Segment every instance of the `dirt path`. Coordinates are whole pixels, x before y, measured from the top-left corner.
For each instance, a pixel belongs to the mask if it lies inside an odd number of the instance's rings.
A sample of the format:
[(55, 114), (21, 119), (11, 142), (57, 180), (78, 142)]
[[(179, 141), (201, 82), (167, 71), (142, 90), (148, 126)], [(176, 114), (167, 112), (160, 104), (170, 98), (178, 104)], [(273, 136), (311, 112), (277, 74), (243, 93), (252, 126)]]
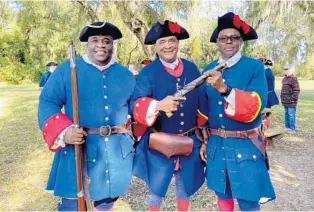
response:
[(313, 181), (314, 171), (314, 134), (309, 132), (299, 132), (295, 135), (286, 135), (281, 138), (273, 139), (268, 150), (271, 162), (271, 171), (270, 169), (271, 178), (274, 184), (277, 195), (277, 199), (263, 206), (262, 205), (262, 210), (273, 211), (310, 211), (314, 210), (314, 185)]
[[(270, 143), (268, 150), (268, 154), (270, 158), (271, 168), (270, 172), (277, 196), (277, 199), (261, 206), (261, 211), (308, 211), (314, 209), (314, 184), (313, 180), (314, 172), (314, 134), (299, 132), (297, 135), (286, 135), (279, 138), (274, 138)], [(123, 199), (133, 210), (138, 211), (146, 210), (147, 206), (146, 198), (147, 190), (146, 185), (140, 181), (134, 178), (129, 191)], [(190, 210), (195, 211), (213, 211), (217, 210), (215, 198), (214, 194), (204, 186), (193, 196)], [(172, 182), (166, 198), (161, 210), (168, 211), (172, 211), (176, 210), (175, 199), (174, 186)]]

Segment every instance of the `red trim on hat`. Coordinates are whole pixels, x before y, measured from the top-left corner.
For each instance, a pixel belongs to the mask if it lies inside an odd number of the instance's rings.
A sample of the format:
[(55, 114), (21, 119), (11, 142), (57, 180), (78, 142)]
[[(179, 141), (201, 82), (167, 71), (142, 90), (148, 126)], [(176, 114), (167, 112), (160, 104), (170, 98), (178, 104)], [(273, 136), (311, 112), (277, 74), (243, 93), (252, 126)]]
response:
[(234, 15), (233, 19), (233, 23), (235, 27), (240, 28), (241, 26), (241, 20), (239, 15)]
[(241, 27), (242, 29), (244, 33), (244, 34), (248, 34), (250, 31), (250, 26), (244, 21), (242, 21), (239, 15), (234, 15), (233, 20), (233, 24), (236, 28), (240, 29)]
[(171, 22), (169, 20), (168, 24), (169, 30), (173, 33), (180, 33), (181, 29), (181, 28), (177, 23)]
[(147, 65), (151, 63), (151, 60), (147, 59), (143, 61), (142, 64)]
[(73, 124), (73, 123), (66, 115), (62, 113), (57, 113), (59, 114), (52, 115), (44, 124), (42, 130), (43, 137), (50, 150), (54, 152), (59, 150), (60, 148), (61, 150), (61, 146), (55, 146), (54, 144), (57, 138), (63, 130)]
[(250, 31), (250, 26), (244, 21), (242, 21), (241, 27), (244, 33), (244, 34), (248, 34)]

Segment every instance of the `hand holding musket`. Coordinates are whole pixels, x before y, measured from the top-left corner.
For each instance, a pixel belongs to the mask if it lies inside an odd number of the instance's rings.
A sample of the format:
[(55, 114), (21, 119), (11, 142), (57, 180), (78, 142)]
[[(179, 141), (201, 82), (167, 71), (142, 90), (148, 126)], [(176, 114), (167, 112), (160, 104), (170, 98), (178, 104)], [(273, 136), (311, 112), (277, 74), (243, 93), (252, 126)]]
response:
[[(212, 71), (216, 71), (220, 72), (226, 68), (227, 68), (227, 64), (225, 63), (222, 64), (217, 66), (213, 69), (204, 73), (204, 74), (199, 77), (186, 85), (181, 89), (176, 92), (173, 96), (176, 97), (182, 97), (186, 96), (189, 92), (193, 91), (196, 87), (200, 85), (210, 76)], [(173, 114), (172, 112), (167, 112), (166, 114), (169, 119)]]

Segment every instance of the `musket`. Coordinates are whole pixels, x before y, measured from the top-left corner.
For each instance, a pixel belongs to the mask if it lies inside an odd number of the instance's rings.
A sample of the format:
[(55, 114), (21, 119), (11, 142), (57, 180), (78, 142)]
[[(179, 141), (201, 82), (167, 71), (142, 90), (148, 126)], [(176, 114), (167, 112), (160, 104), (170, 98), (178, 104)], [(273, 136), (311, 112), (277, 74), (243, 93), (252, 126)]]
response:
[[(210, 76), (212, 70), (213, 71), (218, 71), (220, 72), (227, 68), (227, 64), (226, 63), (222, 63), (224, 64), (219, 65), (212, 69), (206, 72), (202, 75), (189, 83), (186, 85), (181, 89), (177, 90), (175, 94), (172, 95), (175, 97), (182, 97), (186, 96), (189, 92), (193, 91), (194, 89), (200, 85)], [(172, 112), (167, 112), (166, 114), (169, 119), (173, 114)]]
[[(79, 127), (79, 118), (78, 103), (77, 82), (76, 70), (75, 57), (76, 56), (74, 46), (72, 43), (69, 48), (70, 65), (71, 71), (71, 82), (72, 94), (73, 114), (73, 121), (74, 127)], [(78, 203), (78, 207), (79, 211), (86, 211), (84, 196), (82, 178), (81, 150), (80, 145), (75, 144), (75, 152), (76, 170), (77, 190)]]

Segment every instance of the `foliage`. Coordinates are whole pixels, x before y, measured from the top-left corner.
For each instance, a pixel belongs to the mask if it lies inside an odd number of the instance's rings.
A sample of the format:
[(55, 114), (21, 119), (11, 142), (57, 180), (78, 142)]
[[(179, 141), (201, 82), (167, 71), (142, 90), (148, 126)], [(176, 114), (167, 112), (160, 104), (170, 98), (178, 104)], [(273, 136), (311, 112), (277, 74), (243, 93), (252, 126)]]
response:
[(0, 81), (6, 81), (14, 84), (29, 81), (36, 82), (43, 71), (46, 63), (53, 60), (59, 63), (68, 58), (68, 46), (72, 39), (76, 47), (78, 54), (83, 55), (87, 44), (79, 42), (78, 37), (79, 32), (85, 25), (98, 20), (104, 20), (115, 23), (121, 30), (123, 34), (123, 38), (115, 43), (117, 61), (126, 66), (131, 63), (138, 63), (147, 57), (154, 59), (155, 55), (153, 46), (144, 45), (144, 37), (154, 22), (169, 19), (175, 21), (187, 29), (191, 38), (180, 42), (180, 55), (195, 62), (201, 69), (209, 62), (217, 58), (218, 54), (215, 44), (210, 43), (209, 39), (217, 24), (217, 17), (228, 11), (236, 12), (257, 30), (259, 41), (247, 42), (243, 48), (244, 54), (251, 56), (264, 56), (272, 59), (275, 64), (274, 70), (277, 75), (281, 73), (282, 67), (285, 63), (296, 63), (300, 77), (313, 79), (314, 43), (312, 36), (314, 27), (314, 2), (306, 1), (244, 1), (240, 2), (228, 1), (215, 2), (197, 1), (106, 1), (96, 0), (90, 1), (84, 0), (62, 1), (0, 1)]

